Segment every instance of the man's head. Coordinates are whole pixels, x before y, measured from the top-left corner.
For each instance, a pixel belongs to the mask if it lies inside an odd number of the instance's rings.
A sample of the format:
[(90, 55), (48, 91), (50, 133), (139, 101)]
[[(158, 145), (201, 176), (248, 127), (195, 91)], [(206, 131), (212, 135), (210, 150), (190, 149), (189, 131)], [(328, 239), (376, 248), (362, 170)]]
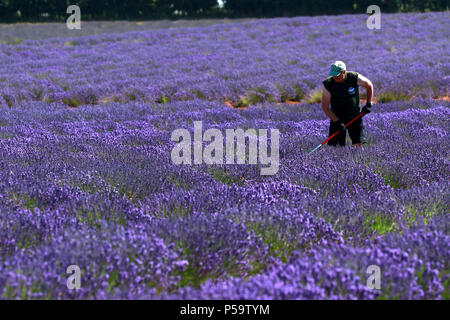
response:
[(330, 66), (330, 70), (329, 75), (333, 77), (333, 79), (337, 82), (341, 82), (345, 80), (346, 70), (346, 66), (344, 62), (340, 61), (336, 61)]

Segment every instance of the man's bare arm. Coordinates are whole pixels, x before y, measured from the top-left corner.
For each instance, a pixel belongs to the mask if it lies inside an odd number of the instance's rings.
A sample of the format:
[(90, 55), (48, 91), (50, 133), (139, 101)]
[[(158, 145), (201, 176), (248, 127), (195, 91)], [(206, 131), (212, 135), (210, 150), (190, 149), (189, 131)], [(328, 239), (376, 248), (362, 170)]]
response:
[(331, 98), (331, 93), (325, 88), (323, 89), (322, 100), (322, 108), (325, 114), (334, 122), (340, 119), (338, 119), (338, 118), (329, 107), (329, 105)]
[(373, 96), (373, 85), (371, 81), (365, 77), (360, 74), (358, 74), (357, 84), (360, 86), (365, 87), (366, 89), (367, 102), (370, 103), (372, 102)]

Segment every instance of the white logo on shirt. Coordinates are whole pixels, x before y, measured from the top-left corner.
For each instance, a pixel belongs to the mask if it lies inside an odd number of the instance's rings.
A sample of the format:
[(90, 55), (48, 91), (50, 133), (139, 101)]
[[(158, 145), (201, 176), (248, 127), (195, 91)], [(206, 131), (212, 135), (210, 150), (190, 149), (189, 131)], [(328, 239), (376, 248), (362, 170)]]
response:
[(355, 92), (355, 88), (353, 87), (349, 87), (348, 92), (350, 94), (354, 94)]

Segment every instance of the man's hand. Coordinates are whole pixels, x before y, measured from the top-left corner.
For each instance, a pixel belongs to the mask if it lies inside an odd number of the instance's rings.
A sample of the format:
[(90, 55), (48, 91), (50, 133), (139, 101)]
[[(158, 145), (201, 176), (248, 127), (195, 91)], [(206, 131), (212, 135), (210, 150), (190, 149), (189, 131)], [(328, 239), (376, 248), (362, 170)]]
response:
[(367, 104), (366, 102), (366, 105), (362, 108), (361, 113), (363, 113), (367, 114), (371, 112), (371, 109), (372, 105), (369, 101)]
[(344, 133), (345, 135), (345, 129), (346, 131), (345, 125), (339, 118), (338, 120), (333, 123), (335, 123), (337, 128), (340, 133)]

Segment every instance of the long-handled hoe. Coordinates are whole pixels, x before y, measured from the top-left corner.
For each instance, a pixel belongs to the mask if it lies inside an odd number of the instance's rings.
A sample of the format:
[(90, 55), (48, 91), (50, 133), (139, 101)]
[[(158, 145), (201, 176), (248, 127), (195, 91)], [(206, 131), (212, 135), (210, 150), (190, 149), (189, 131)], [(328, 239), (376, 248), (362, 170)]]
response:
[[(336, 132), (320, 144), (317, 146), (310, 152), (307, 154), (312, 154), (313, 152), (321, 147), (325, 144), (331, 139), (339, 133), (339, 131), (336, 131)], [(360, 117), (364, 115), (366, 113), (361, 113), (345, 125), (345, 129), (346, 128), (352, 123)]]

